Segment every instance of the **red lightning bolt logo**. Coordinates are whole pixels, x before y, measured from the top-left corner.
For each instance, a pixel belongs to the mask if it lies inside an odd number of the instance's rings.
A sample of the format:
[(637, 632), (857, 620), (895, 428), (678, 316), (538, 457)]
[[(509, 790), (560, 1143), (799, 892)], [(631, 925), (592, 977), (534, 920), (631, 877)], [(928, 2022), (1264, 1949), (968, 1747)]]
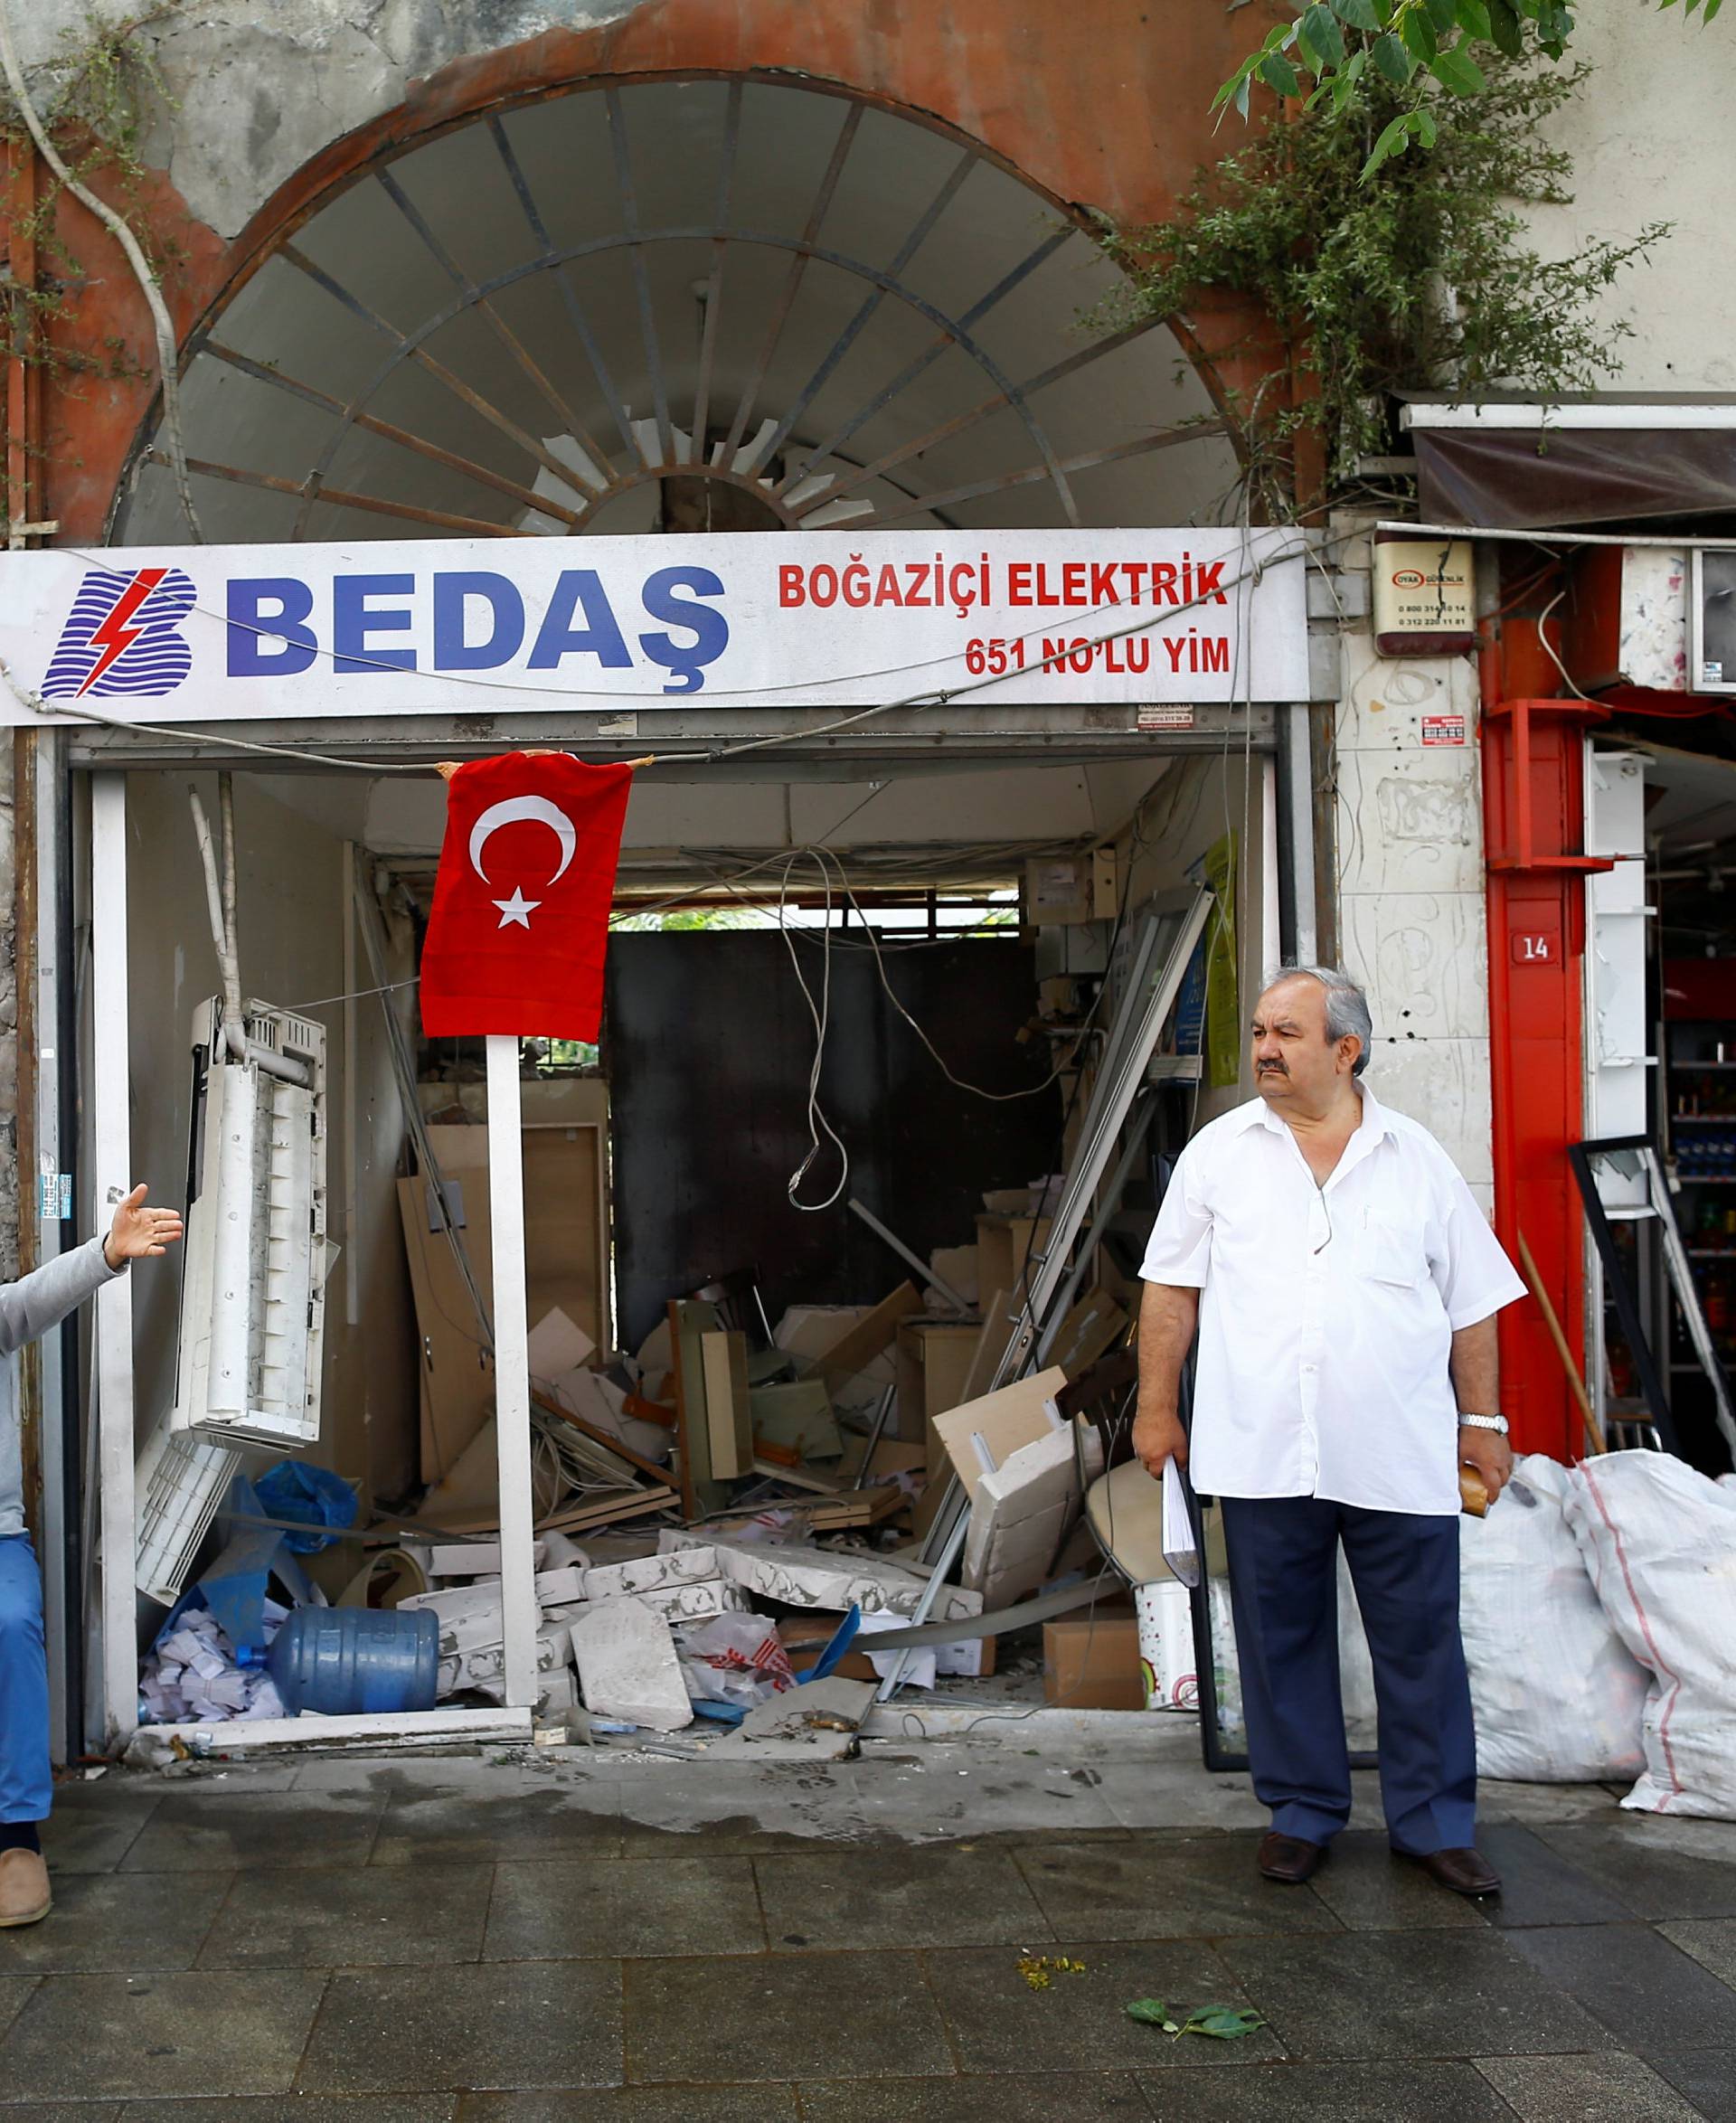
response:
[(165, 568), (141, 569), (110, 610), (90, 634), (91, 645), (99, 646), (103, 653), (78, 691), (84, 694), (143, 632), (143, 627), (129, 623), (167, 571)]

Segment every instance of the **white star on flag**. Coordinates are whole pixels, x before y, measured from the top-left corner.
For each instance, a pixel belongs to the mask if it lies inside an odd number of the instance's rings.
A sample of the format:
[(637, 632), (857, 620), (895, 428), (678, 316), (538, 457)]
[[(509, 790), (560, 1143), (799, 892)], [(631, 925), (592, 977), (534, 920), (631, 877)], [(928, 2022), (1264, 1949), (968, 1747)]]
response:
[(528, 929), (530, 926), (529, 915), (543, 902), (526, 901), (520, 887), (516, 887), (510, 900), (492, 901), (501, 912), (500, 929), (514, 923)]

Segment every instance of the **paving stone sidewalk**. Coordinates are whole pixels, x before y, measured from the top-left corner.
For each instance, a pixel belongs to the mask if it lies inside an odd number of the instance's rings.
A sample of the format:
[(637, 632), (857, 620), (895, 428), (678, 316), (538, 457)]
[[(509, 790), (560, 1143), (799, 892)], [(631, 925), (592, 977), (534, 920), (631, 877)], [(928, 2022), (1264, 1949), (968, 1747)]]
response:
[[(0, 1936), (0, 2123), (1471, 2123), (1517, 2117), (1528, 2123), (1736, 2123), (1736, 1826), (1626, 1815), (1602, 1788), (1486, 1787), (1482, 1842), (1508, 1882), (1499, 1904), (1467, 1905), (1389, 1856), (1371, 1788), (1316, 1882), (1288, 1891), (1260, 1881), (1251, 1864), (1261, 1816), (1242, 1779), (1209, 1779), (1185, 1758), (1058, 1764), (1011, 1740), (987, 1745), (868, 1746), (861, 1761), (826, 1767), (652, 1761), (331, 1760), (183, 1779), (108, 1777), (64, 1794), (49, 1839), (59, 1906), (45, 1925)], [(1250, 2005), (1268, 2024), (1244, 2042), (1172, 2041), (1123, 2009), (1154, 1994), (1176, 2005)], [(1083, 1961), (1033, 1992), (1017, 1968), (1024, 1951)]]

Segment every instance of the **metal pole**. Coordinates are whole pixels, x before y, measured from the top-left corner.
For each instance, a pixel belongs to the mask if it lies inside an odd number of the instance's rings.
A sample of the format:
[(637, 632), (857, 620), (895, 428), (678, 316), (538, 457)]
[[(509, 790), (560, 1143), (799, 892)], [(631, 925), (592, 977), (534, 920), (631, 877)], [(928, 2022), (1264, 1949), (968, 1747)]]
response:
[[(102, 1559), (101, 1587), (104, 1733), (111, 1749), (125, 1744), (137, 1725), (138, 1684), (132, 1295), (131, 1276), (123, 1275), (103, 1285), (97, 1295), (95, 1373), (98, 1403)], [(130, 1066), (127, 966), (127, 776), (106, 771), (91, 778), (92, 951), (93, 1203), (98, 1229), (104, 1227), (111, 1204), (130, 1190)]]
[[(35, 1200), (21, 1203), (21, 1212), (36, 1220), (35, 1263), (42, 1266), (62, 1251), (64, 1228), (60, 1211), (63, 1101), (61, 1052), (72, 982), (70, 935), (62, 886), (70, 866), (63, 795), (65, 739), (58, 731), (36, 731), (33, 745), (37, 929), (35, 1020), (38, 1038), (34, 1126), (36, 1170), (19, 1174), (20, 1190)], [(66, 1335), (54, 1331), (38, 1344), (42, 1506), (44, 1614), (53, 1760), (62, 1763), (82, 1750), (82, 1586), (66, 1564), (69, 1553), (77, 1554), (80, 1503), (79, 1422), (75, 1412), (68, 1428)]]
[(856, 1199), (851, 1198), (847, 1207), (922, 1278), (924, 1286), (935, 1288), (951, 1304), (965, 1315), (976, 1309)]
[(505, 1700), (508, 1708), (533, 1709), (537, 1694), (536, 1638), (539, 1612), (534, 1586), (533, 1537), (519, 1042), (513, 1034), (490, 1034), (486, 1039), (495, 1349), (495, 1371)]

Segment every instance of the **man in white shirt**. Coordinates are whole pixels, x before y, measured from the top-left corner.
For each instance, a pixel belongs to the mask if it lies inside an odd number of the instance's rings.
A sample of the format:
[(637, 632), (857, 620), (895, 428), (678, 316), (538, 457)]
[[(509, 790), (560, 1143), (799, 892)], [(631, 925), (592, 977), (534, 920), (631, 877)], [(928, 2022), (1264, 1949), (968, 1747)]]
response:
[[(1287, 970), (1260, 998), (1250, 1033), (1257, 1099), (1203, 1128), (1177, 1161), (1144, 1261), (1136, 1451), (1155, 1477), (1173, 1457), (1222, 1508), (1250, 1758), (1256, 1791), (1273, 1814), (1257, 1861), (1268, 1878), (1297, 1884), (1316, 1872), (1351, 1810), (1351, 1784), (1339, 1690), (1335, 1553), (1342, 1541), (1370, 1645), (1376, 1689), (1382, 1800), (1392, 1847), (1461, 1894), (1497, 1892), (1500, 1879), (1473, 1846), (1477, 1757), (1458, 1618), (1459, 1466), (1472, 1466), (1495, 1498), (1513, 1466), (1499, 1408), (1495, 1314), (1525, 1290), (1446, 1152), (1416, 1122), (1382, 1108), (1363, 1082), (1373, 1025), (1362, 989), (1334, 967)], [(1179, 1377), (1198, 1328), (1191, 1439), (1178, 1419)]]

